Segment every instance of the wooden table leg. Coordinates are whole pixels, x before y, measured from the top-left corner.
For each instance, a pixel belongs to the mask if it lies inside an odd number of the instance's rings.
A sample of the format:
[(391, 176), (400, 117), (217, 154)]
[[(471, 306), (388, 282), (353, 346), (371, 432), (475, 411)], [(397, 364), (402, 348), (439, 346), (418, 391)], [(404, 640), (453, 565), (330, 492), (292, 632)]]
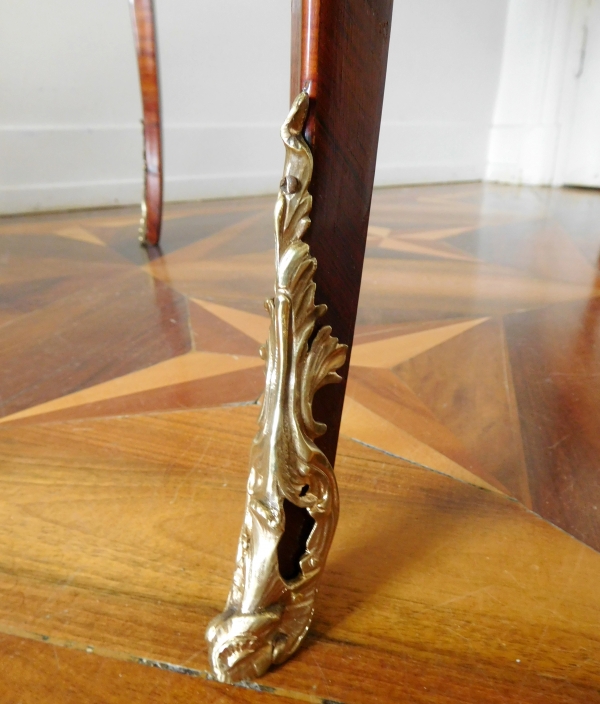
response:
[(265, 395), (257, 434), (251, 452), (247, 505), (232, 585), (225, 612), (212, 621), (207, 632), (212, 669), (217, 679), (231, 682), (262, 675), (271, 664), (281, 663), (296, 650), (310, 625), (318, 583), (336, 527), (338, 508), (337, 487), (333, 472), (362, 273), (382, 107), (393, 0), (293, 0), (292, 95), (298, 92), (281, 133), (287, 153), (275, 209), (276, 257), (275, 297), (266, 303), (271, 316), (270, 336), (262, 353), (267, 363)]
[(158, 57), (153, 0), (130, 0), (130, 5), (137, 52), (143, 108), (144, 156), (144, 193), (142, 205), (142, 215), (140, 225), (140, 241), (145, 245), (155, 246), (159, 244), (161, 226), (163, 194), (162, 147), (160, 97), (158, 73)]
[[(319, 0), (293, 0), (293, 35), (302, 33), (304, 54), (300, 59), (303, 75), (292, 72), (292, 93), (298, 91), (306, 84), (310, 85), (311, 106), (307, 122), (309, 131), (306, 136), (314, 154), (314, 169), (311, 190), (313, 197), (312, 225), (305, 239), (319, 264), (315, 277), (317, 301), (329, 306), (321, 325), (331, 325), (335, 333), (349, 348), (346, 362), (340, 371), (344, 383), (329, 387), (315, 396), (315, 417), (327, 419), (328, 431), (317, 443), (334, 464), (359, 296), (374, 176), (384, 91), (393, 0), (323, 0), (318, 8)], [(318, 13), (318, 24), (308, 10), (314, 7)]]

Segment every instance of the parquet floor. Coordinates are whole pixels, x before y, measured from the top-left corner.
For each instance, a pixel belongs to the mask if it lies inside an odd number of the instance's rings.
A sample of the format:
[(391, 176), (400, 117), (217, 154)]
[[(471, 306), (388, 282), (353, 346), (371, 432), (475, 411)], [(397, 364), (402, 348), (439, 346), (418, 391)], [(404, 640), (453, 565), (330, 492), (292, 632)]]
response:
[(247, 702), (296, 700), (314, 702), (600, 703), (600, 194), (592, 191), (463, 184), (378, 190), (374, 197), (358, 322), (337, 467), (343, 509), (310, 636), (295, 658), (248, 689), (206, 682), (205, 626), (225, 603), (244, 504), (248, 453), (255, 426), (264, 373), (257, 353), (269, 327), (262, 305), (272, 288), (272, 197), (171, 205), (166, 208), (162, 257), (150, 259), (137, 243), (138, 208), (0, 218), (0, 702)]

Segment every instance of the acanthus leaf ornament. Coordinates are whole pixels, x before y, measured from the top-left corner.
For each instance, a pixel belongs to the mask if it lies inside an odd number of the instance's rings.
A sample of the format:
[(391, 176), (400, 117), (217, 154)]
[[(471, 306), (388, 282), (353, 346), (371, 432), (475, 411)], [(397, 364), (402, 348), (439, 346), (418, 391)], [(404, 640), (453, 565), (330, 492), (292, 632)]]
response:
[[(275, 246), (276, 268), (275, 296), (265, 303), (271, 318), (269, 337), (260, 354), (266, 362), (266, 385), (258, 432), (252, 444), (245, 516), (239, 543), (233, 582), (224, 612), (210, 622), (206, 635), (214, 677), (223, 682), (236, 682), (260, 676), (272, 665), (283, 662), (297, 649), (311, 622), (320, 573), (324, 565), (337, 523), (338, 511), (337, 485), (331, 464), (313, 441), (326, 431), (326, 424), (315, 421), (312, 414), (312, 401), (317, 389), (342, 380), (336, 372), (345, 362), (347, 348), (331, 335), (331, 326), (322, 326), (311, 341), (317, 321), (326, 312), (326, 306), (314, 304), (316, 262), (303, 238), (310, 225), (312, 198), (308, 190), (312, 176), (313, 160), (311, 152), (302, 135), (309, 104), (308, 93), (302, 92), (296, 98), (280, 133), (286, 150), (285, 166), (275, 207)], [(284, 537), (290, 505), (304, 517), (309, 533), (295, 573), (282, 575), (277, 548)]]

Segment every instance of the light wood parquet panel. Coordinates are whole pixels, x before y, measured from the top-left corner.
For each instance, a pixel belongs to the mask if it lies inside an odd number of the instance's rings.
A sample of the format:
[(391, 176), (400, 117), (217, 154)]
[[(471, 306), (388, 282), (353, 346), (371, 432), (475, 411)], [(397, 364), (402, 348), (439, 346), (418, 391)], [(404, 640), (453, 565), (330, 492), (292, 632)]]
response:
[[(426, 701), (506, 702), (536, 702), (593, 701), (600, 688), (599, 555), (504, 496), (476, 488), (344, 439), (337, 468), (344, 509), (322, 589), (312, 637), (296, 658), (261, 681), (265, 685), (299, 694), (349, 702)], [(258, 408), (254, 406), (5, 427), (0, 431), (3, 492), (0, 509), (0, 631), (120, 658), (165, 662), (203, 672), (206, 660), (203, 630), (209, 618), (219, 610), (227, 592), (245, 495), (248, 445), (254, 433)]]
[[(342, 432), (359, 442), (343, 440), (337, 468), (344, 508), (312, 634), (298, 657), (263, 680), (278, 696), (349, 702), (600, 702), (598, 577), (600, 569), (600, 408), (598, 340), (600, 197), (595, 192), (465, 184), (379, 190), (374, 196), (360, 309)], [(263, 381), (258, 349), (268, 326), (262, 304), (273, 288), (272, 197), (166, 206), (162, 255), (151, 258), (136, 243), (137, 207), (0, 219), (0, 621), (6, 702), (26, 679), (21, 701), (69, 701), (74, 691), (85, 692), (90, 701), (138, 701), (123, 693), (136, 689), (139, 702), (170, 695), (171, 700), (252, 701), (269, 693), (226, 690), (197, 678), (145, 668), (129, 660), (143, 657), (204, 671), (203, 627), (221, 607), (228, 587), (242, 509), (247, 457)], [(128, 685), (105, 688), (126, 659)], [(66, 665), (57, 680), (52, 644)], [(30, 676), (33, 657), (40, 662), (37, 677)], [(79, 652), (90, 645), (105, 657)], [(79, 667), (90, 673), (84, 686)]]
[[(287, 697), (285, 691), (264, 687), (259, 690), (221, 685), (211, 682), (193, 672), (187, 673), (185, 668), (180, 672), (167, 669), (168, 665), (160, 663), (149, 663), (143, 668), (137, 660), (118, 659), (111, 653), (103, 653), (100, 658), (88, 647), (85, 652), (68, 643), (38, 642), (34, 639), (4, 634), (0, 640), (0, 661), (11, 664), (2, 668), (2, 679), (0, 683), (0, 696), (4, 702), (14, 702), (17, 692), (19, 704), (114, 704), (147, 704), (151, 702), (168, 702), (172, 704), (188, 704), (193, 701), (209, 704), (258, 704), (289, 703), (298, 700), (292, 695)], [(322, 704), (322, 698), (308, 697), (304, 701)]]

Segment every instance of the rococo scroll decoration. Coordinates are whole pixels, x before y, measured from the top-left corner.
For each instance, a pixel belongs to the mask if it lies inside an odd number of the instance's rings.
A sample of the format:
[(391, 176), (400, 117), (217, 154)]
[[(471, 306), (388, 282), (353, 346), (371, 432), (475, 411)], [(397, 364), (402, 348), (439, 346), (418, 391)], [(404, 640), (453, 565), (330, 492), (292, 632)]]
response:
[[(280, 133), (286, 149), (285, 167), (275, 208), (275, 236), (276, 270), (275, 297), (265, 302), (271, 318), (269, 338), (260, 355), (266, 360), (266, 385), (258, 432), (252, 445), (245, 517), (240, 538), (235, 572), (225, 611), (212, 621), (206, 634), (212, 668), (217, 679), (228, 683), (261, 676), (271, 665), (283, 662), (297, 649), (311, 622), (319, 576), (325, 562), (337, 522), (338, 512), (337, 484), (331, 465), (313, 441), (326, 431), (326, 425), (315, 421), (312, 414), (312, 399), (319, 387), (342, 380), (336, 371), (345, 361), (347, 348), (331, 335), (331, 326), (322, 326), (313, 337), (316, 322), (326, 311), (326, 305), (314, 305), (315, 285), (313, 278), (317, 264), (303, 238), (309, 227), (312, 198), (308, 191), (313, 169), (312, 154), (302, 135), (309, 104), (308, 95), (303, 91), (295, 100)], [(299, 557), (297, 573), (283, 575), (277, 549), (285, 535), (290, 506), (304, 518), (309, 531), (305, 548)]]

